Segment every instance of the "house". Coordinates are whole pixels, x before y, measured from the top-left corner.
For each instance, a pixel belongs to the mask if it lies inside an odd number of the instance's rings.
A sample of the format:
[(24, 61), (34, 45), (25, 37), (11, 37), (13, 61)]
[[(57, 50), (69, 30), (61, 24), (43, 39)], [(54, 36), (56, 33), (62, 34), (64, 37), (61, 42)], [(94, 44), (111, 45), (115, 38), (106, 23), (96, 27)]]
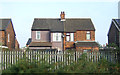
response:
[(31, 29), (31, 42), (29, 44), (29, 49), (35, 50), (38, 49), (51, 49), (64, 50), (69, 49), (86, 50), (99, 50), (98, 45), (95, 41), (95, 29), (93, 24), (90, 18), (65, 18), (65, 14), (66, 13), (62, 12), (61, 11), (60, 18), (35, 18)]
[(0, 47), (5, 48), (7, 48), (11, 50), (18, 49), (19, 49), (19, 44), (16, 38), (15, 30), (14, 29), (13, 24), (11, 19), (0, 19), (0, 43), (3, 45)]
[(112, 43), (116, 44), (119, 48), (120, 46), (120, 19), (112, 19), (112, 20), (108, 33), (108, 45)]

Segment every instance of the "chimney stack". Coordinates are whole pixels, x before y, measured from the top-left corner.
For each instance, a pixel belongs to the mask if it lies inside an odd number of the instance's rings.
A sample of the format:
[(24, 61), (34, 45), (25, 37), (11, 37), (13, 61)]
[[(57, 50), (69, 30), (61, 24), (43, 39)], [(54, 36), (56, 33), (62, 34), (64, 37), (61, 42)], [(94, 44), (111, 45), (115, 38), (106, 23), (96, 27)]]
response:
[(61, 21), (64, 21), (65, 19), (65, 15), (64, 10), (62, 13), (61, 11), (60, 18), (61, 16)]

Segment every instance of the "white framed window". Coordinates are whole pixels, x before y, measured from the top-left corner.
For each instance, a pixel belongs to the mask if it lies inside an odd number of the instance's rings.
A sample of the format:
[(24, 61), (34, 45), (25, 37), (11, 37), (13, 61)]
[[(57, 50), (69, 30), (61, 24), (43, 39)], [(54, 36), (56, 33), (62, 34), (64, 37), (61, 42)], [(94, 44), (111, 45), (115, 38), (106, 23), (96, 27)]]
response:
[(40, 39), (41, 37), (40, 31), (36, 31), (36, 39)]
[(70, 33), (70, 41), (74, 41), (74, 33)]
[(10, 34), (8, 34), (8, 42), (10, 42)]
[(70, 41), (70, 33), (66, 33), (66, 41)]
[(66, 41), (74, 41), (74, 33), (66, 33)]
[(61, 33), (53, 33), (53, 41), (61, 41)]
[(86, 39), (89, 40), (90, 40), (91, 36), (90, 35), (90, 31), (87, 31), (86, 34)]

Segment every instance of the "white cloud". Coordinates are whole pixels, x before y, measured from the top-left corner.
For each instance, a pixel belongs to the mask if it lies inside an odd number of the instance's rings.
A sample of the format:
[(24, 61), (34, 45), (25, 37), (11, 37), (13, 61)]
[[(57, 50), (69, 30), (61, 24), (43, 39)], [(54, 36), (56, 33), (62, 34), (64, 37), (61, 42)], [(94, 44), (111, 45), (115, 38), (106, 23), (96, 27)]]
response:
[(116, 2), (120, 1), (120, 0), (1, 0), (0, 2)]

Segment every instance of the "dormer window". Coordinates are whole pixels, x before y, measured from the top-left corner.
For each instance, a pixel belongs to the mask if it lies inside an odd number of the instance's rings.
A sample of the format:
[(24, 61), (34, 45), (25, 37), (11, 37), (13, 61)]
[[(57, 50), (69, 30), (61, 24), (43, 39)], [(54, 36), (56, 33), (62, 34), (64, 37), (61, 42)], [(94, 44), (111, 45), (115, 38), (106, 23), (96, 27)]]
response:
[(40, 36), (40, 31), (36, 31), (36, 39), (40, 39), (41, 35)]
[(86, 39), (89, 40), (91, 39), (90, 32), (91, 31), (87, 31), (86, 34)]

